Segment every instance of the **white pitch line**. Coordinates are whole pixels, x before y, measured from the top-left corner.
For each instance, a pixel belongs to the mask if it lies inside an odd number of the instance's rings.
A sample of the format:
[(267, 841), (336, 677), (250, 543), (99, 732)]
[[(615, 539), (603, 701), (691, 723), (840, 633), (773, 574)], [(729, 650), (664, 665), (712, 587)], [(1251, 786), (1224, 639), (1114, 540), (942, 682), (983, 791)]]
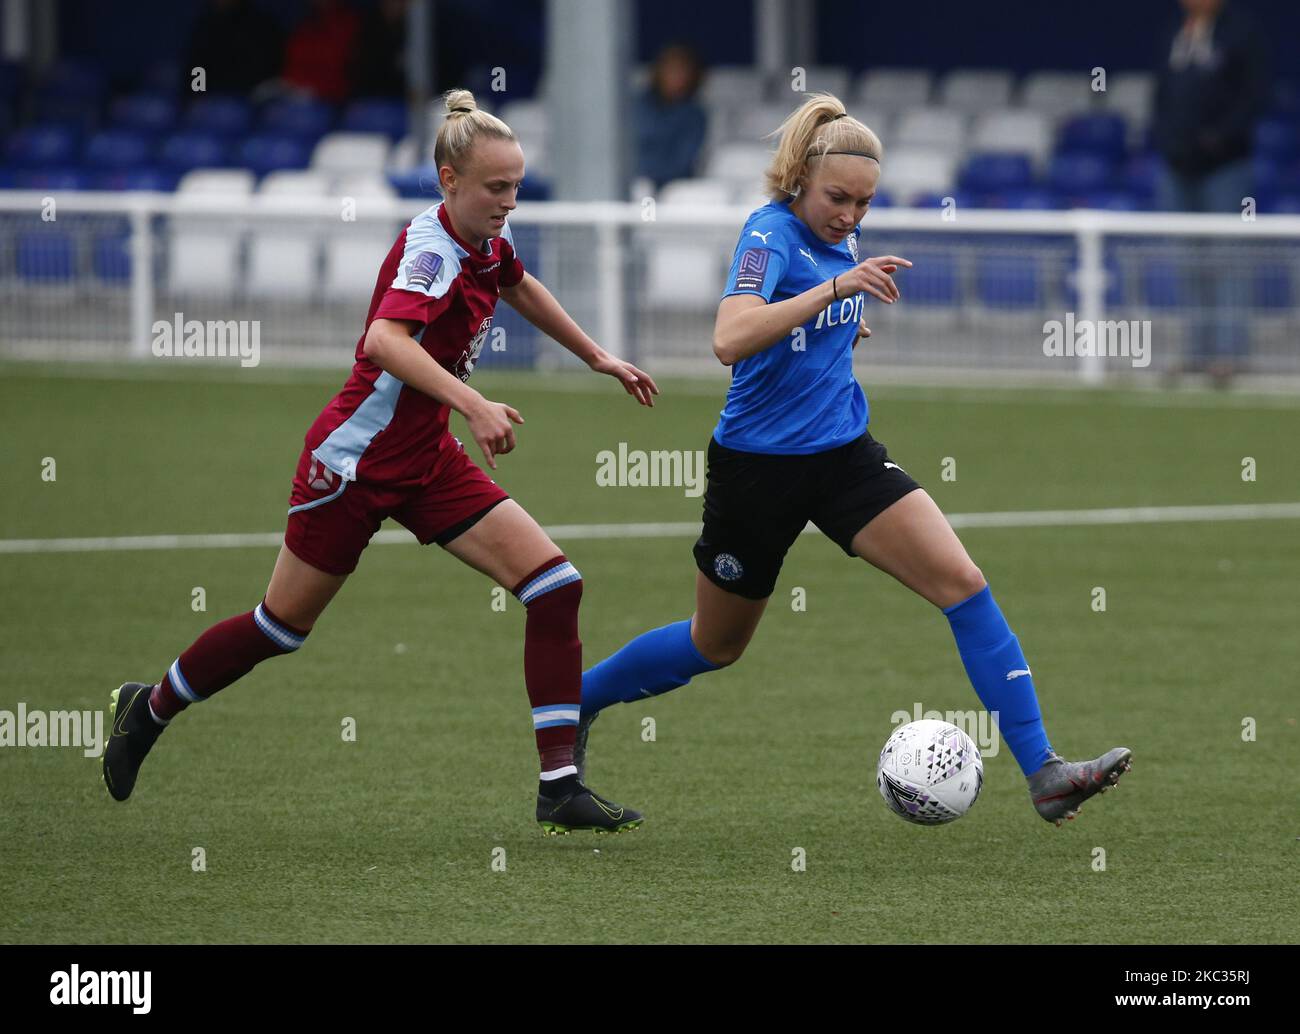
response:
[[(1120, 508), (1072, 510), (988, 512), (946, 515), (953, 528), (1010, 528), (1096, 526), (1130, 524), (1300, 519), (1300, 502), (1279, 503)], [(0, 554), (133, 551), (265, 547), (279, 546), (283, 539), (283, 532), (134, 536), (122, 537), (23, 539), (0, 540)], [(698, 536), (700, 522), (681, 522), (555, 525), (544, 528), (551, 537), (561, 541)], [(372, 545), (414, 544), (415, 538), (406, 530), (378, 531), (371, 540)], [(818, 530), (809, 523), (803, 533), (814, 533)]]

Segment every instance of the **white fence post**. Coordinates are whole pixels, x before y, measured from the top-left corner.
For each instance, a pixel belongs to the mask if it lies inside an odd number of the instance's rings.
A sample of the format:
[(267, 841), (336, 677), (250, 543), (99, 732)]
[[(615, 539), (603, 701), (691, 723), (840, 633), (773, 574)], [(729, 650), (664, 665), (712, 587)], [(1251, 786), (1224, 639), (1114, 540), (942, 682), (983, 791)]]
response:
[(153, 247), (151, 217), (154, 211), (146, 198), (130, 198), (131, 237), (130, 242), (131, 274), (130, 290), (131, 354), (132, 359), (145, 359), (151, 354), (151, 332), (154, 316), (154, 290)]
[[(1078, 319), (1090, 321), (1095, 329), (1104, 316), (1106, 271), (1104, 267), (1101, 231), (1088, 213), (1079, 213), (1077, 231), (1079, 264), (1076, 287), (1080, 310)], [(1080, 358), (1079, 375), (1085, 384), (1098, 385), (1104, 381), (1105, 373), (1104, 357), (1095, 354)]]
[(623, 226), (612, 220), (603, 220), (597, 226), (598, 297), (600, 345), (615, 356), (626, 359), (631, 357), (624, 355), (623, 311), (625, 306), (623, 266), (623, 255), (620, 238)]

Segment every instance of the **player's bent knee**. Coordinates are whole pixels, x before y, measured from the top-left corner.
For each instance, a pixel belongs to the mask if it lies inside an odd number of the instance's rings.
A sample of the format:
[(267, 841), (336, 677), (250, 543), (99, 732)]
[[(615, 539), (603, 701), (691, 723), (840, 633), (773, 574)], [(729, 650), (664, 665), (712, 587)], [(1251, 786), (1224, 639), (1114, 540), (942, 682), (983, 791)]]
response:
[(729, 642), (716, 643), (696, 644), (696, 648), (705, 659), (720, 668), (730, 666), (740, 659), (749, 643), (746, 642), (729, 641)]
[(527, 609), (535, 603), (545, 603), (555, 604), (562, 601), (576, 609), (581, 597), (583, 584), (581, 574), (565, 556), (557, 551), (556, 555), (537, 568), (513, 588), (514, 594)]
[(988, 585), (981, 571), (973, 562), (965, 561), (944, 580), (943, 592), (939, 594), (940, 606), (950, 606), (968, 599), (982, 591)]

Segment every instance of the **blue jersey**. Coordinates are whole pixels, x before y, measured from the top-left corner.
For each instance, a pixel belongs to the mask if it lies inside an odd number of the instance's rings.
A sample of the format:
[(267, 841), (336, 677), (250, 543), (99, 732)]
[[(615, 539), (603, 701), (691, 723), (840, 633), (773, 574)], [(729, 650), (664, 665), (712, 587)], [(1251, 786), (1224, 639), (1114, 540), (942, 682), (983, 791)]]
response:
[[(852, 371), (852, 351), (866, 296), (862, 292), (831, 303), (791, 334), (760, 352), (734, 364), (730, 388), (714, 436), (721, 445), (742, 451), (783, 454), (807, 454), (829, 450), (854, 440), (864, 434), (868, 420), (867, 400)], [(788, 202), (770, 202), (749, 215), (736, 248), (724, 296), (751, 292), (772, 303), (794, 297), (857, 265), (858, 227), (835, 247), (820, 240), (790, 208)]]

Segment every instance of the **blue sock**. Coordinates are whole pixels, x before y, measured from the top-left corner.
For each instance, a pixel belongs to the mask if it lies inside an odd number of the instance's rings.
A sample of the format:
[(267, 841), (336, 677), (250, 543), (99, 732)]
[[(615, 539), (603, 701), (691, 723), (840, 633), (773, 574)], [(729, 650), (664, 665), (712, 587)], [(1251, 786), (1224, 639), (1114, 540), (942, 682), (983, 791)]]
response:
[(942, 611), (948, 618), (962, 659), (971, 682), (986, 711), (997, 712), (998, 730), (1027, 777), (1042, 766), (1052, 748), (1047, 738), (1029, 668), (1018, 642), (993, 598), (989, 587), (985, 586), (979, 593)]
[(582, 674), (582, 711), (584, 715), (594, 713), (615, 702), (626, 702), (660, 694), (688, 683), (693, 676), (719, 667), (702, 656), (695, 647), (690, 636), (690, 620), (686, 619), (642, 634), (628, 643), (621, 649)]

